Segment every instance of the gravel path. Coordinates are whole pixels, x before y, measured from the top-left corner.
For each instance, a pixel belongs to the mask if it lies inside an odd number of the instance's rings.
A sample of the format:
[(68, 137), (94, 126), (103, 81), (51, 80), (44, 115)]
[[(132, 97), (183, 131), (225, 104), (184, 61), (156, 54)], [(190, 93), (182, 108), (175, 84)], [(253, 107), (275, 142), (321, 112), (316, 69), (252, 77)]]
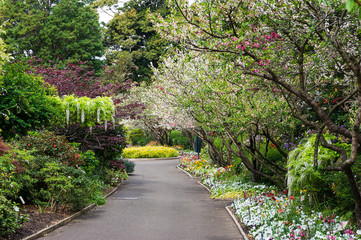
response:
[(106, 205), (98, 207), (67, 225), (58, 229), (41, 239), (62, 240), (134, 240), (228, 240), (241, 240), (240, 234), (225, 209), (226, 202), (211, 199), (207, 191), (184, 173), (176, 168), (178, 160), (164, 160), (160, 161), (142, 161), (136, 162), (135, 172), (107, 201)]

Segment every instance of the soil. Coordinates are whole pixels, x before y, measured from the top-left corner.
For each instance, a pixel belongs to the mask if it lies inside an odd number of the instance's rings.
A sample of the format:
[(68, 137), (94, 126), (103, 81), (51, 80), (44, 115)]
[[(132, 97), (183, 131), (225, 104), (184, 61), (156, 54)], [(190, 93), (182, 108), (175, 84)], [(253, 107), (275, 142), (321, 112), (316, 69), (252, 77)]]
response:
[(29, 221), (25, 222), (22, 227), (15, 233), (5, 237), (0, 237), (0, 240), (10, 239), (13, 240), (19, 240), (29, 236), (66, 218), (73, 214), (73, 212), (67, 212), (63, 213), (59, 212), (55, 213), (49, 212), (40, 212), (36, 206), (32, 205), (25, 205), (21, 207), (21, 214), (25, 214), (29, 217)]

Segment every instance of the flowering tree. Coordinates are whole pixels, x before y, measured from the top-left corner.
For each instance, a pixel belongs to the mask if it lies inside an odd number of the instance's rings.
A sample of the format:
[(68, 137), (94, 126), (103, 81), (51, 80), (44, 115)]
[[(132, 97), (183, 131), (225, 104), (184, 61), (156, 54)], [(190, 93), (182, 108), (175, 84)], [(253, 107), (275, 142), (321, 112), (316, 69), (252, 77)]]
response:
[[(281, 187), (285, 188), (285, 161), (279, 165), (267, 158), (267, 149), (271, 146), (279, 150), (286, 160), (286, 155), (275, 136), (285, 135), (285, 130), (291, 129), (292, 122), (287, 113), (286, 102), (280, 92), (266, 86), (259, 88), (255, 88), (257, 83), (251, 79), (241, 84), (233, 84), (234, 79), (242, 77), (239, 73), (233, 71), (234, 67), (230, 64), (226, 66), (211, 54), (178, 53), (164, 60), (159, 69), (155, 69), (155, 79), (147, 96), (153, 98), (151, 113), (160, 118), (160, 122), (166, 123), (168, 122), (179, 128), (183, 128), (200, 137), (211, 148), (213, 158), (217, 164), (225, 164), (224, 155), (226, 155), (228, 164), (232, 164), (232, 154), (236, 155), (253, 174), (255, 182), (261, 176)], [(222, 138), (223, 147), (217, 147), (215, 142), (216, 138)], [(263, 145), (266, 145), (266, 150), (262, 152)], [(281, 112), (277, 109), (286, 109)], [(266, 174), (268, 170), (272, 174)]]
[[(320, 167), (318, 162), (317, 149), (319, 142), (325, 147), (337, 151), (340, 155), (339, 160), (327, 166), (322, 166), (325, 171), (341, 171), (346, 174), (356, 205), (356, 217), (359, 228), (361, 224), (361, 194), (352, 167), (356, 163), (357, 151), (361, 142), (359, 130), (361, 122), (361, 77), (359, 29), (360, 24), (359, 13), (354, 11), (350, 12), (345, 11), (342, 1), (327, 1), (327, 4), (319, 1), (275, 1), (259, 2), (230, 0), (226, 2), (217, 0), (209, 2), (199, 2), (190, 6), (186, 1), (172, 0), (169, 5), (174, 8), (174, 15), (170, 18), (163, 20), (158, 16), (159, 21), (158, 26), (162, 35), (170, 40), (177, 41), (188, 49), (197, 51), (212, 52), (223, 58), (227, 62), (235, 63), (235, 68), (244, 76), (258, 79), (259, 84), (278, 88), (290, 107), (293, 115), (305, 124), (318, 132), (314, 157), (314, 168)], [(326, 141), (322, 133), (325, 128), (332, 133), (350, 139), (352, 146), (350, 154), (344, 149)], [(347, 114), (346, 118), (340, 119), (337, 113), (340, 109)], [(242, 83), (246, 77), (233, 80), (234, 84)], [(325, 98), (324, 89), (328, 90)]]

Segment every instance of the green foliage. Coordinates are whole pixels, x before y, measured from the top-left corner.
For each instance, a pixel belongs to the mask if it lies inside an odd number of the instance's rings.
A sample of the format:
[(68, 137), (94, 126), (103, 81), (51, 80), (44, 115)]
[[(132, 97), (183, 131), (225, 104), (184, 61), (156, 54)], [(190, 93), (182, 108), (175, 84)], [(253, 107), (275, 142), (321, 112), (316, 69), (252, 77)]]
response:
[(26, 74), (23, 66), (19, 63), (15, 63), (11, 64), (7, 64), (3, 69), (3, 74), (0, 78), (4, 85), (0, 92), (2, 95), (0, 99), (0, 112), (6, 113), (7, 117), (0, 116), (0, 127), (2, 130), (2, 136), (6, 139), (13, 138), (16, 134), (25, 135), (28, 130), (43, 127), (43, 126), (52, 124), (54, 119), (59, 115), (60, 106), (58, 100), (54, 97), (55, 93), (55, 90), (45, 83), (41, 78)]
[(96, 157), (94, 152), (89, 150), (85, 152), (80, 154), (80, 158), (79, 159), (82, 163), (82, 164), (81, 168), (90, 176), (96, 173), (96, 170), (99, 165), (100, 162), (99, 161)]
[(78, 169), (64, 165), (58, 162), (52, 161), (54, 162), (47, 162), (40, 171), (40, 173), (47, 188), (43, 192), (46, 196), (48, 200), (48, 205), (46, 206), (52, 210), (56, 210), (58, 201), (63, 208), (69, 207), (73, 210), (79, 210), (93, 202), (95, 198), (99, 203), (99, 194), (101, 197), (101, 185), (97, 182), (95, 182), (88, 178), (85, 172), (80, 169)]
[[(116, 71), (125, 71), (125, 73), (130, 73), (131, 79), (138, 82), (143, 81), (151, 81), (152, 72), (150, 68), (150, 65), (158, 66), (158, 61), (162, 55), (166, 52), (165, 49), (169, 46), (169, 42), (161, 38), (155, 31), (151, 22), (147, 17), (148, 13), (147, 11), (158, 12), (164, 16), (167, 15), (169, 10), (164, 2), (165, 1), (157, 1), (157, 4), (145, 1), (132, 0), (125, 4), (121, 11), (115, 15), (113, 19), (108, 23), (105, 33), (104, 45), (109, 49), (106, 55), (108, 65), (118, 65), (125, 62), (126, 69), (122, 68), (121, 69), (113, 68)], [(121, 52), (127, 52), (130, 54), (125, 54)], [(111, 3), (106, 3), (102, 3), (106, 5)]]
[[(19, 213), (19, 209), (13, 201), (13, 199), (16, 199), (22, 185), (17, 181), (16, 174), (16, 167), (17, 166), (13, 165), (18, 163), (14, 161), (14, 157), (21, 157), (25, 154), (13, 147), (0, 155), (0, 236), (14, 232), (21, 227), (23, 222), (26, 220), (26, 216), (21, 216)], [(26, 159), (29, 160), (30, 158), (29, 154)]]
[[(6, 53), (6, 45), (3, 40), (4, 39), (0, 38), (0, 69), (1, 69), (3, 65), (7, 62), (9, 62), (10, 58), (11, 58), (10, 55)], [(0, 30), (0, 34), (1, 33), (5, 34), (5, 30), (4, 32), (1, 28)], [(0, 80), (0, 82), (0, 88), (2, 85)]]
[(71, 0), (58, 0), (40, 1), (31, 0), (27, 1), (5, 0), (0, 9), (2, 22), (5, 22), (5, 31), (8, 33), (3, 35), (4, 41), (8, 44), (10, 52), (18, 59), (25, 56), (34, 56), (42, 58), (44, 60), (61, 61), (89, 61), (90, 65), (97, 70), (101, 70), (101, 60), (94, 58), (101, 56), (103, 50), (100, 25), (98, 21), (97, 12), (83, 1)]
[[(320, 170), (315, 169), (314, 164), (314, 147), (316, 135), (312, 135), (310, 138), (303, 140), (299, 146), (294, 150), (289, 153), (288, 162), (288, 186), (290, 191), (298, 191), (306, 188), (312, 191), (321, 191), (320, 186), (317, 184), (326, 185), (323, 181), (322, 174)], [(324, 147), (320, 145), (318, 151), (318, 163), (320, 167), (324, 166), (328, 166), (334, 162), (339, 157), (339, 153), (330, 149)], [(336, 137), (325, 133), (325, 139), (330, 142), (336, 139)], [(350, 145), (343, 143), (336, 144), (343, 147), (350, 152)]]
[[(19, 146), (13, 146), (12, 150), (0, 157), (1, 163), (13, 163), (7, 167), (14, 174), (12, 186), (14, 188), (7, 187), (8, 191), (13, 189), (12, 199), (16, 199), (20, 194), (27, 201), (38, 205), (52, 211), (70, 208), (74, 210), (78, 210), (93, 202), (103, 203), (104, 201), (102, 194), (103, 183), (90, 177), (94, 173), (99, 162), (95, 157), (94, 153), (89, 151), (80, 155), (76, 144), (71, 144), (65, 140), (65, 136), (58, 136), (51, 132), (45, 131), (40, 132), (30, 132), (28, 136), (22, 138), (18, 143)], [(83, 164), (84, 171), (77, 166)], [(8, 181), (3, 183), (8, 185)]]
[(34, 160), (29, 151), (24, 151), (20, 149), (16, 146), (12, 146), (11, 150), (6, 153), (0, 157), (0, 193), (6, 197), (13, 200), (17, 199), (21, 190), (24, 186), (33, 182), (33, 181), (26, 176), (19, 177), (18, 173), (24, 172), (23, 163), (28, 163)]
[(65, 60), (69, 60), (73, 62), (82, 61), (87, 61), (96, 69), (100, 70), (101, 66), (101, 61), (94, 58), (97, 57), (101, 57), (103, 48), (101, 38), (102, 40), (100, 26), (96, 12), (90, 7), (81, 2), (72, 0), (63, 0), (58, 4), (52, 8), (52, 12), (47, 18), (44, 26), (39, 33), (40, 42), (43, 43), (38, 53), (34, 55), (45, 60), (53, 60), (59, 58)]
[(69, 96), (65, 96), (61, 99), (65, 120), (68, 125), (72, 123), (77, 123), (81, 122), (82, 125), (89, 127), (103, 122), (112, 121), (115, 109), (114, 103), (110, 97), (98, 97), (94, 98), (82, 97), (76, 97), (71, 95)]
[[(310, 201), (305, 201), (306, 205), (311, 204), (312, 208), (319, 207), (323, 208), (324, 206), (332, 208), (343, 214), (353, 210), (354, 206), (354, 202), (346, 175), (341, 172), (331, 172), (321, 170), (325, 166), (329, 166), (336, 162), (339, 157), (338, 153), (332, 150), (326, 148), (320, 145), (318, 153), (318, 160), (319, 168), (314, 168), (314, 147), (316, 135), (312, 135), (312, 136), (301, 141), (300, 145), (294, 150), (290, 152), (288, 162), (288, 186), (291, 193), (297, 195), (302, 194)], [(328, 134), (324, 134), (326, 140), (329, 142), (333, 141), (333, 144), (344, 148), (349, 154), (351, 149), (350, 144), (339, 142), (335, 143), (336, 137)], [(357, 164), (352, 168), (356, 175), (361, 174), (361, 169)], [(360, 161), (359, 157), (357, 161)]]
[(20, 144), (24, 149), (33, 150), (33, 155), (40, 156), (47, 156), (52, 158), (57, 161), (70, 166), (75, 166), (82, 163), (83, 160), (80, 159), (80, 154), (78, 149), (69, 142), (67, 141), (65, 136), (57, 135), (55, 133), (51, 132), (45, 130), (40, 132), (29, 132), (29, 135), (22, 138)]
[(169, 147), (157, 146), (146, 146), (144, 147), (135, 147), (125, 148), (123, 151), (123, 157), (126, 158), (164, 158), (175, 157), (179, 154), (177, 150), (173, 148)]
[(151, 135), (147, 134), (146, 133), (143, 129), (130, 129), (132, 130), (128, 130), (126, 134), (127, 134), (127, 142), (135, 146), (144, 146), (148, 144), (152, 139)]
[(170, 142), (172, 146), (179, 145), (184, 149), (193, 149), (193, 143), (190, 143), (187, 137), (183, 136), (182, 137), (181, 131), (177, 131), (173, 130), (170, 135)]
[(102, 170), (102, 175), (103, 173), (102, 179), (104, 182), (104, 183), (109, 185), (114, 186), (118, 185), (121, 181), (128, 178), (127, 172), (123, 169), (115, 170), (106, 168)]
[(0, 194), (0, 237), (5, 235), (8, 234), (16, 232), (21, 227), (24, 222), (28, 220), (26, 216), (21, 216), (19, 213), (19, 209), (16, 205), (16, 204), (9, 200), (4, 196)]

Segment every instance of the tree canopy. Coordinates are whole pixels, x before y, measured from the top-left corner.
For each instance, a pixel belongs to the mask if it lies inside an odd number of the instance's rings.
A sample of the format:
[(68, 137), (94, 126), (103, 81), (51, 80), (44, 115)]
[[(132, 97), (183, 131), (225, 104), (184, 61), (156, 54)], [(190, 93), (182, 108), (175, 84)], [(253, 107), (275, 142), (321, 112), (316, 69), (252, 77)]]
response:
[(108, 49), (106, 53), (107, 63), (115, 70), (117, 65), (122, 64), (128, 66), (130, 79), (138, 82), (145, 81), (149, 82), (152, 74), (151, 69), (151, 65), (158, 66), (159, 58), (164, 54), (167, 47), (169, 47), (169, 42), (161, 38), (159, 34), (154, 30), (153, 25), (148, 18), (148, 11), (157, 12), (163, 16), (167, 15), (168, 11), (163, 1), (145, 1), (133, 0), (126, 3), (115, 15), (111, 21), (107, 24), (104, 39), (104, 44)]
[(3, 36), (5, 42), (8, 46), (8, 50), (16, 58), (35, 56), (47, 61), (89, 61), (89, 64), (98, 70), (102, 67), (99, 59), (103, 53), (101, 30), (97, 14), (87, 3), (74, 0), (48, 1), (38, 1), (30, 0), (24, 1), (6, 0), (1, 6), (1, 21), (5, 24), (4, 27), (6, 32)]

